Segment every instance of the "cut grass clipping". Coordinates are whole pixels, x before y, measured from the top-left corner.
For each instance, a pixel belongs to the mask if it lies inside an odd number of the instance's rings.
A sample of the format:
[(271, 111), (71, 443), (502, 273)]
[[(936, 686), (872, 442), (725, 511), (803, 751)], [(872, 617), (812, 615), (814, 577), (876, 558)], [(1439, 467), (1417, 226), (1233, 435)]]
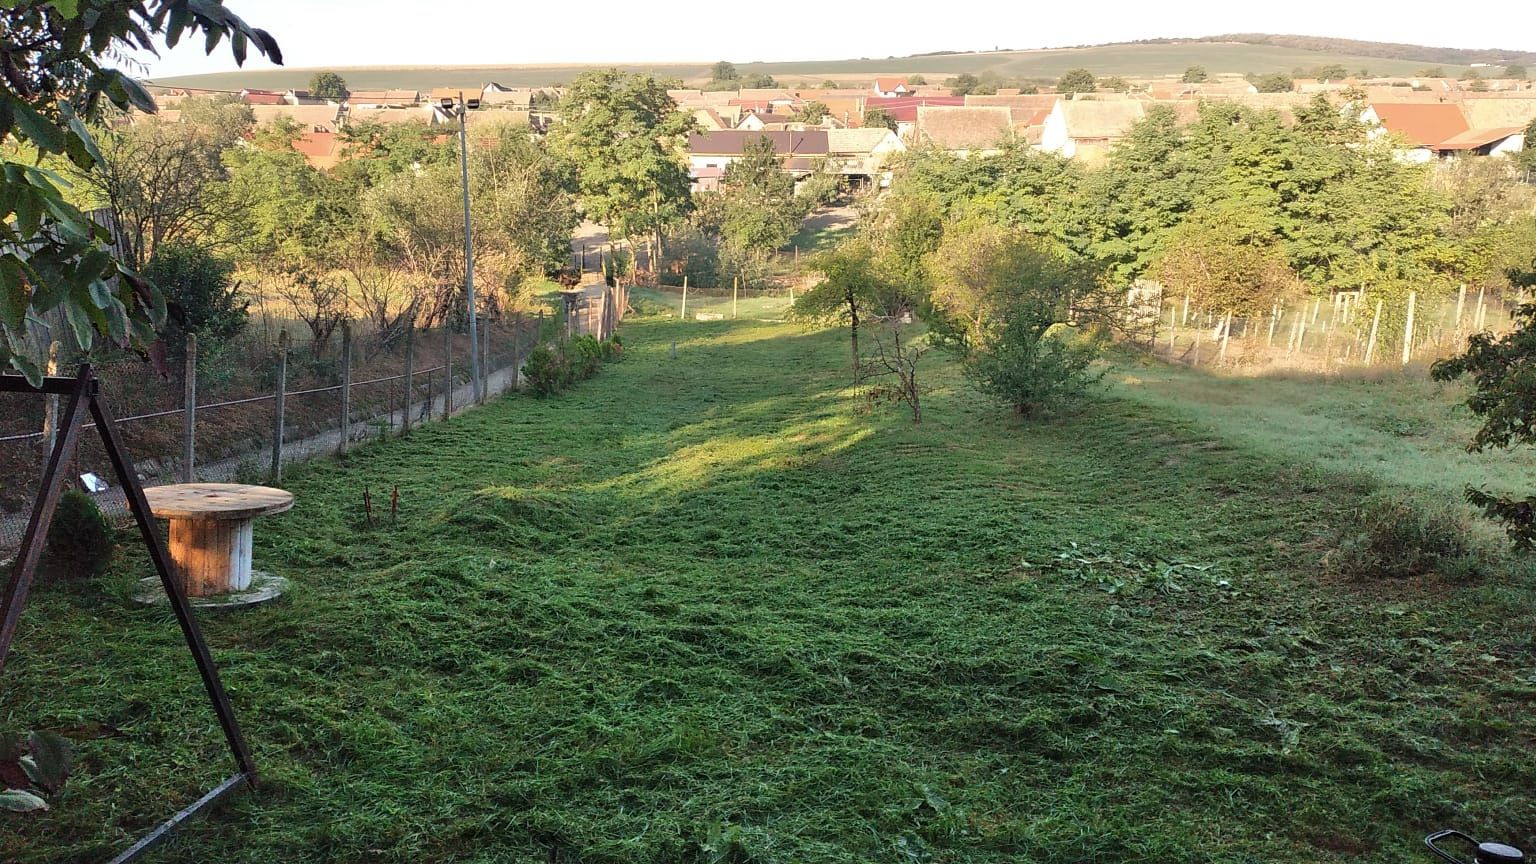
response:
[[(680, 322), (626, 321), (625, 358), (562, 396), (503, 398), (473, 413), (294, 472), (295, 510), (257, 526), (257, 563), (293, 582), (283, 605), (202, 619), (265, 779), (155, 853), (157, 862), (1159, 862), (1399, 862), (1415, 860), (1423, 834), (1448, 825), (1536, 848), (1534, 585), (1530, 571), (1493, 558), (1475, 572), (1385, 579), (1338, 578), (1321, 565), (1341, 527), (1352, 524), (1368, 484), (1327, 473), (1271, 437), (1284, 413), (1253, 429), (1212, 379), (1186, 389), (1211, 400), (1157, 405), (1119, 385), (1074, 413), (1027, 424), (969, 390), (954, 364), (925, 358), (925, 423), (915, 428), (901, 411), (863, 408), (846, 381), (846, 333), (759, 322)], [(101, 862), (232, 770), (170, 613), (45, 587), (26, 613), (0, 697), (0, 727), (69, 731), (80, 754), (74, 777), (46, 814), (0, 818), (0, 861)], [(361, 491), (399, 484), (400, 516), (367, 525)], [(1376, 453), (1390, 460), (1425, 442), (1388, 436)], [(113, 574), (143, 575), (143, 554), (124, 552)]]

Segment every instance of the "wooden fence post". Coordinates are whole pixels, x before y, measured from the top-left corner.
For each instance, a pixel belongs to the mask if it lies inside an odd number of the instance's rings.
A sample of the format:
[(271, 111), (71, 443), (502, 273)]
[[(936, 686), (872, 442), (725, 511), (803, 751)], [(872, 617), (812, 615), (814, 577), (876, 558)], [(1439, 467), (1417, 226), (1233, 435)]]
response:
[(1405, 365), (1409, 362), (1411, 354), (1416, 302), (1416, 292), (1410, 291), (1408, 299), (1401, 363)]
[(196, 334), (187, 334), (186, 355), (184, 361), (183, 428), (183, 459), (181, 477), (183, 483), (194, 483), (195, 461), (195, 440), (197, 389), (196, 378), (198, 345)]
[(444, 321), (444, 342), (445, 348), (444, 359), (445, 379), (443, 417), (445, 421), (451, 417), (454, 386), (452, 358), (452, 328)]
[(684, 275), (682, 286), (682, 297), (680, 315), (680, 320), (686, 320), (686, 311), (688, 287), (688, 276)]
[(1275, 330), (1277, 325), (1278, 317), (1275, 308), (1272, 306), (1271, 314), (1268, 329), (1268, 333), (1266, 343), (1266, 348), (1272, 348), (1273, 344)]
[(1169, 311), (1170, 327), (1168, 343), (1169, 347), (1169, 359), (1174, 357), (1177, 328), (1176, 308), (1170, 307)]
[(1191, 298), (1189, 292), (1187, 291), (1184, 299), (1181, 320), (1181, 325), (1187, 325)]
[(521, 385), (522, 350), (522, 333), (525, 328), (521, 312), (515, 312), (514, 317), (513, 342), (512, 377), (512, 389), (517, 390)]
[(344, 455), (347, 451), (351, 432), (350, 407), (352, 337), (350, 321), (345, 320), (341, 322), (342, 334), (340, 402), (340, 435), (337, 452)]
[(271, 478), (273, 482), (279, 482), (281, 478), (283, 443), (285, 432), (286, 370), (289, 339), (287, 329), (279, 331), (277, 363), (275, 401), (274, 406), (274, 438), (272, 448)]
[(491, 349), (491, 336), (493, 328), (490, 321), (486, 321), (486, 325), (482, 330), (482, 358), (481, 366), (482, 378), (480, 391), (482, 405), (489, 399), (488, 391), (491, 374), (490, 365)]
[(1222, 327), (1222, 338), (1219, 351), (1218, 362), (1224, 363), (1231, 335), (1231, 331), (1232, 313), (1230, 311), (1224, 316)]
[(405, 393), (402, 423), (402, 434), (409, 433), (411, 424), (411, 415), (414, 408), (414, 391), (413, 387), (415, 315), (413, 311), (408, 320), (406, 335), (404, 380), (405, 386)]
[(1377, 299), (1364, 357), (1364, 364), (1369, 366), (1374, 355), (1383, 305), (1383, 299)]
[(1462, 322), (1464, 307), (1466, 296), (1466, 283), (1461, 283), (1458, 290), (1458, 297), (1455, 309), (1455, 316), (1453, 330), (1458, 340), (1462, 331)]
[[(58, 429), (59, 395), (50, 395), (47, 400), (42, 429), (42, 438), (45, 452), (50, 453), (54, 450)], [(50, 342), (46, 372), (47, 376), (57, 376), (59, 369), (59, 356), (62, 346), (60, 341)], [(188, 335), (189, 341), (195, 340), (195, 336)], [(183, 468), (184, 475), (187, 469)]]
[(738, 304), (739, 276), (733, 278), (732, 318), (734, 321), (737, 317)]

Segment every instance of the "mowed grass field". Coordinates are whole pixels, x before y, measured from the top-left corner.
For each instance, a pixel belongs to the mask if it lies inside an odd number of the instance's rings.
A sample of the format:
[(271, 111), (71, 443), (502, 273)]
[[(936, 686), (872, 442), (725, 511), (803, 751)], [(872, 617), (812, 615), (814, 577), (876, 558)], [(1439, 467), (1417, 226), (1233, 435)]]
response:
[[(688, 322), (655, 318), (625, 323), (625, 358), (562, 398), (508, 397), (453, 421), (303, 468), (289, 480), (297, 508), (257, 527), (257, 565), (290, 576), (295, 590), (283, 605), (204, 621), (266, 781), (187, 829), (156, 862), (1399, 862), (1415, 860), (1420, 836), (1444, 825), (1536, 846), (1535, 598), (1530, 568), (1495, 562), (1476, 579), (1346, 583), (1321, 571), (1331, 532), (1371, 482), (1235, 434), (1218, 410), (1197, 418), (1116, 386), (1079, 411), (1028, 425), (967, 390), (953, 365), (931, 356), (923, 426), (892, 406), (864, 404), (847, 386), (845, 334), (764, 321)], [(53, 812), (38, 818), (0, 817), (0, 861), (98, 862), (227, 775), (231, 766), (169, 614), (128, 608), (91, 590), (42, 589), (25, 618), (0, 697), (0, 724), (111, 733), (81, 742), (81, 768)], [(400, 518), (365, 524), (361, 496), (399, 485)], [(143, 556), (127, 556), (117, 577), (141, 575)]]
[[(1089, 47), (790, 62), (735, 62), (742, 74), (770, 74), (782, 80), (816, 85), (826, 78), (867, 84), (877, 75), (952, 76), (961, 73), (994, 73), (1007, 77), (1054, 79), (1071, 68), (1085, 67), (1100, 75), (1153, 76), (1182, 74), (1190, 65), (1204, 65), (1211, 74), (1286, 72), (1340, 62), (1353, 72), (1364, 68), (1378, 75), (1409, 75), (1428, 65), (1438, 65), (1453, 75), (1462, 68), (1423, 61), (1387, 59), (1256, 44), (1191, 42), (1172, 44), (1126, 44)], [(385, 66), (337, 68), (352, 88), (416, 87), (479, 86), (491, 80), (507, 86), (532, 87), (568, 83), (582, 72), (606, 64), (532, 65), (507, 64), (463, 66)], [(282, 90), (307, 87), (315, 69), (266, 68), (255, 62), (248, 70), (157, 78), (155, 84), (236, 90), (246, 87)], [(729, 57), (740, 46), (724, 45), (721, 57), (687, 62), (660, 62), (648, 64), (619, 64), (619, 68), (698, 84), (708, 79), (713, 61)]]

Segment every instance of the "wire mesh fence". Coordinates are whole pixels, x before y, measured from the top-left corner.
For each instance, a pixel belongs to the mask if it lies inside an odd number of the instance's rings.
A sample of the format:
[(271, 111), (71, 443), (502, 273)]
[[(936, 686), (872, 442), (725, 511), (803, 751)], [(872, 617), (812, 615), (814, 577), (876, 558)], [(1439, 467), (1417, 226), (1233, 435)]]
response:
[(1445, 296), (1421, 296), (1414, 292), (1387, 300), (1358, 292), (1340, 292), (1328, 298), (1306, 298), (1276, 304), (1265, 313), (1242, 315), (1192, 307), (1188, 298), (1166, 297), (1147, 308), (1147, 339), (1152, 350), (1173, 362), (1202, 367), (1269, 367), (1327, 373), (1353, 368), (1395, 367), (1441, 358), (1464, 349), (1468, 335), (1480, 332), (1504, 332), (1513, 326), (1512, 308), (1521, 298), (1510, 301), (1464, 287)]
[[(145, 486), (192, 481), (272, 482), (280, 478), (284, 465), (342, 451), (356, 441), (395, 434), (412, 426), (446, 418), (474, 404), (469, 335), (454, 329), (410, 329), (390, 335), (350, 333), (350, 327), (339, 327), (320, 338), (250, 335), (223, 344), (191, 341), (163, 375), (137, 357), (93, 357), (104, 395), (118, 418), (119, 432)], [(62, 407), (57, 397), (0, 394), (0, 557), (19, 544)], [(542, 312), (481, 321), (478, 329), (483, 391), (487, 399), (517, 386), (522, 362), (539, 342), (565, 337), (564, 324)], [(87, 474), (110, 477), (106, 456), (95, 436), (86, 435), (67, 474), (82, 489)], [(130, 515), (119, 489), (109, 488), (92, 494), (110, 520), (125, 521)], [(59, 363), (55, 374), (73, 375), (78, 363)]]

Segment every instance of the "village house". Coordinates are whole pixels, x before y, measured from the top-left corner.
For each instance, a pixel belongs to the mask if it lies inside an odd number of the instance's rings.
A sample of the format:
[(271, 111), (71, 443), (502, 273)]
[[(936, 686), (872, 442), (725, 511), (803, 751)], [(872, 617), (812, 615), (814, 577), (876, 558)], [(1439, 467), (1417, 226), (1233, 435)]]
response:
[(829, 155), (828, 130), (810, 129), (804, 131), (757, 132), (734, 130), (690, 134), (688, 141), (689, 172), (693, 191), (710, 191), (717, 188), (726, 168), (745, 154), (747, 146), (763, 139), (771, 141), (775, 151), (782, 159), (786, 171), (798, 178), (819, 169)]
[(420, 91), (405, 89), (374, 89), (370, 90), (350, 90), (346, 102), (352, 109), (365, 108), (384, 108), (414, 106), (420, 101)]
[(1371, 103), (1361, 114), (1361, 121), (1374, 127), (1371, 134), (1374, 139), (1388, 134), (1398, 136), (1403, 146), (1397, 151), (1400, 159), (1417, 163), (1475, 155), (1509, 155), (1519, 152), (1524, 145), (1523, 126), (1517, 125), (1476, 127), (1470, 120), (1461, 102), (1412, 103)]
[(873, 89), (876, 96), (882, 98), (898, 98), (913, 95), (913, 91), (905, 78), (895, 78), (877, 77), (874, 82)]
[(1063, 100), (1056, 103), (1043, 123), (1039, 146), (1041, 150), (1090, 162), (1100, 161), (1106, 157), (1113, 146), (1127, 134), (1132, 126), (1144, 117), (1146, 112), (1146, 103), (1139, 101)]
[(915, 146), (933, 146), (964, 158), (974, 155), (983, 156), (999, 152), (1005, 144), (1015, 139), (1012, 109), (1005, 106), (938, 106), (924, 105), (917, 107), (912, 140)]
[(851, 129), (831, 129), (827, 130), (828, 152), (828, 170), (848, 179), (853, 187), (877, 186), (883, 188), (888, 186), (892, 176), (889, 166), (889, 158), (906, 150), (906, 145), (895, 133), (883, 126)]

